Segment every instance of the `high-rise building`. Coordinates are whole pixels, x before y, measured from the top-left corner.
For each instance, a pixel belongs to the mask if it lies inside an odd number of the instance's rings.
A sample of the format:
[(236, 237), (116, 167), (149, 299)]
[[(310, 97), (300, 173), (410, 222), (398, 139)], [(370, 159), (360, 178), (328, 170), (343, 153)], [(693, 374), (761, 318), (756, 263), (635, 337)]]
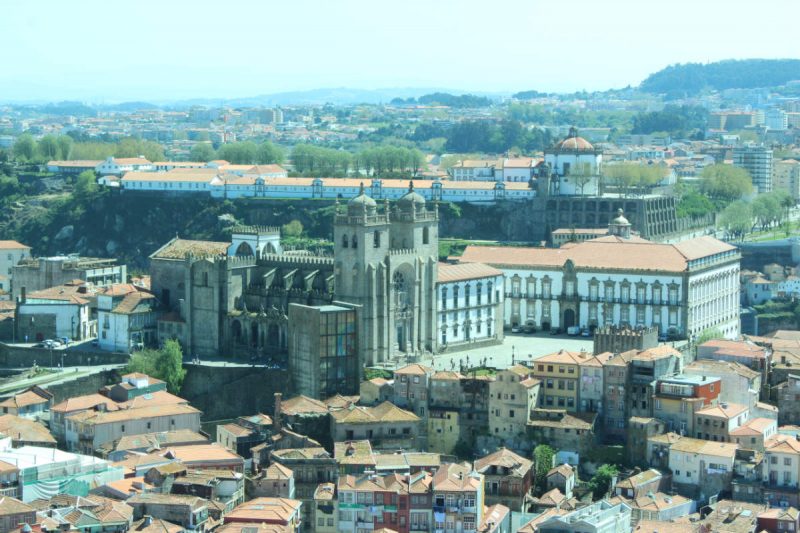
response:
[(748, 171), (751, 176), (753, 186), (759, 194), (772, 191), (772, 160), (773, 154), (772, 150), (761, 146), (749, 145), (733, 149), (733, 164)]

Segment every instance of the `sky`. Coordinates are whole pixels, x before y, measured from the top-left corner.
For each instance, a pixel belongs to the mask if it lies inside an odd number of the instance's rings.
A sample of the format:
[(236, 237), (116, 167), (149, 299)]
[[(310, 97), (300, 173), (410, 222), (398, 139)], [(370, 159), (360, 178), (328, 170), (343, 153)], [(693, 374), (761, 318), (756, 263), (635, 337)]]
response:
[(319, 88), (342, 87), (369, 89), (400, 87), (433, 87), (469, 91), (510, 93), (530, 89), (559, 92), (616, 88), (637, 84), (649, 74), (673, 63), (713, 61), (734, 58), (780, 58), (800, 56), (800, 39), (795, 28), (800, 17), (800, 0), (670, 0), (658, 2), (646, 0), (403, 0), (391, 2), (380, 0), (190, 0), (1, 0), (0, 7), (0, 101), (61, 100), (108, 103), (136, 100), (163, 101), (197, 98), (231, 98)]

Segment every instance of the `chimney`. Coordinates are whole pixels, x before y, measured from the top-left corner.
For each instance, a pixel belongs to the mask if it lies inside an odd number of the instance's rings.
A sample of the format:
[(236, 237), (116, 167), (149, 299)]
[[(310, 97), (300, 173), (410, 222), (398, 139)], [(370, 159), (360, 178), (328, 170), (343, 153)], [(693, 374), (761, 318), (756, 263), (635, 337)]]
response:
[(274, 407), (273, 426), (273, 430), (275, 434), (279, 434), (281, 431), (281, 401), (282, 395), (279, 391), (274, 394)]

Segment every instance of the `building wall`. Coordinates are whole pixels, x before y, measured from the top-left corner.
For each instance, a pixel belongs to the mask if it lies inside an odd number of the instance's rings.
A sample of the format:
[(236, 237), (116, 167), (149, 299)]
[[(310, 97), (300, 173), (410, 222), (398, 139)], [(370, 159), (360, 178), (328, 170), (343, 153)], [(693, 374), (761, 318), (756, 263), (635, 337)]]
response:
[(459, 411), (455, 409), (451, 410), (443, 409), (431, 408), (428, 413), (427, 418), (427, 451), (443, 454), (452, 454), (454, 449), (460, 438)]
[(505, 439), (517, 438), (525, 433), (531, 410), (536, 407), (540, 394), (543, 394), (539, 385), (527, 388), (519, 383), (526, 378), (511, 371), (504, 370), (497, 373), (495, 380), (489, 383), (489, 429), (490, 435)]
[[(78, 424), (70, 420), (66, 420), (66, 442), (68, 450), (79, 450), (82, 454), (93, 455), (94, 451), (102, 444), (116, 440), (125, 435), (136, 435), (148, 433), (171, 431), (182, 429), (188, 429), (196, 432), (200, 431), (200, 412), (189, 413), (161, 416), (155, 416), (148, 418), (134, 418), (122, 421), (100, 424)], [(84, 440), (80, 438), (80, 434), (85, 434), (91, 438)]]
[(13, 285), (13, 268), (21, 259), (30, 258), (30, 248), (5, 248), (0, 250), (0, 275), (8, 276)]
[(504, 296), (502, 275), (496, 277), (444, 283), (439, 281), (436, 286), (438, 316), (436, 329), (439, 335), (439, 346), (447, 346), (494, 339), (498, 342), (503, 342), (503, 304)]
[(54, 338), (67, 337), (74, 340), (82, 340), (90, 335), (89, 306), (73, 304), (67, 302), (59, 303), (38, 303), (30, 301), (26, 303), (18, 303), (16, 326), (17, 330), (15, 337), (19, 340), (27, 339), (31, 342)]

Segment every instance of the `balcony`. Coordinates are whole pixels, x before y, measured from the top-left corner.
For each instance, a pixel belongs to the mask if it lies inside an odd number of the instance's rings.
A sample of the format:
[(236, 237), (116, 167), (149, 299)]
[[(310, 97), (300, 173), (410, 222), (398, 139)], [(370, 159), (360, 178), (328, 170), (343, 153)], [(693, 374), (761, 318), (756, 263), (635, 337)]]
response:
[[(375, 528), (373, 522), (368, 522), (360, 521), (360, 520), (356, 522), (356, 529), (367, 529), (371, 530)], [(342, 522), (340, 522), (340, 528), (341, 530), (341, 526)]]

